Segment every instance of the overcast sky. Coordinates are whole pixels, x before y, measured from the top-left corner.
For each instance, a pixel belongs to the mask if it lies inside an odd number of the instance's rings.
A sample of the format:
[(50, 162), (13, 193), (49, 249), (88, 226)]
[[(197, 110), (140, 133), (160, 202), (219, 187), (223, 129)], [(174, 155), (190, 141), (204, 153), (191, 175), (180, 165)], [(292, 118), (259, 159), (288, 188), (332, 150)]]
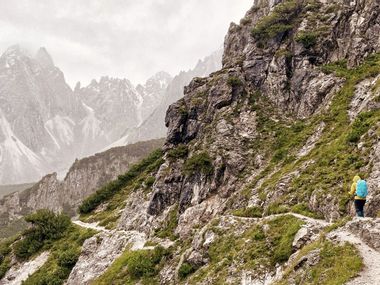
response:
[(164, 70), (174, 75), (180, 71), (192, 68), (198, 60), (210, 54), (221, 46), (230, 23), (239, 21), (252, 4), (253, 0), (0, 0), (0, 47), (1, 53), (11, 45), (18, 44), (34, 52), (39, 46), (44, 46), (52, 56), (55, 63), (65, 74), (67, 80), (72, 87), (79, 80), (85, 85), (93, 78), (98, 78), (103, 75), (127, 78), (134, 83), (143, 82), (157, 71)]

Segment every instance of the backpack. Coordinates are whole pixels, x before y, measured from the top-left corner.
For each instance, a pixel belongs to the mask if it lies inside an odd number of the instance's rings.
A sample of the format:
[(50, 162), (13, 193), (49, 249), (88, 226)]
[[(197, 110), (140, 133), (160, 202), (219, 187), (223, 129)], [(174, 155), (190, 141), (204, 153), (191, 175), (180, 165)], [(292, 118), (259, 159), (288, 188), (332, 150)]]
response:
[(357, 182), (356, 189), (356, 195), (362, 198), (366, 198), (368, 194), (368, 189), (367, 184), (365, 180), (360, 180)]

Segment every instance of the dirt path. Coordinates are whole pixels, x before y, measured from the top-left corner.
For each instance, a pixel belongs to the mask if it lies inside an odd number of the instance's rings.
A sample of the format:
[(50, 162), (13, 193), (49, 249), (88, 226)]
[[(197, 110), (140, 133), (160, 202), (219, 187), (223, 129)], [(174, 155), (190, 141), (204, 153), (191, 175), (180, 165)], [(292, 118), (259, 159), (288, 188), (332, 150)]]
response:
[(109, 230), (104, 227), (98, 226), (98, 223), (86, 223), (79, 220), (73, 220), (72, 222), (77, 225), (86, 228), (91, 229), (102, 232), (110, 232), (110, 230)]
[(274, 219), (274, 218), (283, 216), (287, 215), (291, 215), (309, 224), (312, 224), (321, 226), (325, 227), (326, 226), (331, 225), (331, 223), (321, 219), (317, 219), (306, 216), (300, 214), (289, 212), (290, 213), (277, 214), (266, 216), (260, 218), (240, 217), (231, 215), (227, 215), (226, 217), (233, 218), (239, 220), (244, 220), (257, 221), (257, 222), (261, 221)]
[[(136, 231), (114, 230), (109, 230), (104, 227), (98, 226), (98, 223), (87, 223), (77, 220), (75, 220), (71, 221), (75, 224), (84, 228), (92, 229), (101, 232), (110, 234), (115, 233), (121, 234), (130, 238), (133, 240), (132, 247), (131, 245), (131, 250), (136, 250), (143, 249), (150, 250), (154, 249), (155, 246), (144, 246), (147, 240), (145, 234), (141, 232)], [(157, 243), (165, 248), (168, 248), (174, 244), (174, 242), (167, 240), (157, 239)]]

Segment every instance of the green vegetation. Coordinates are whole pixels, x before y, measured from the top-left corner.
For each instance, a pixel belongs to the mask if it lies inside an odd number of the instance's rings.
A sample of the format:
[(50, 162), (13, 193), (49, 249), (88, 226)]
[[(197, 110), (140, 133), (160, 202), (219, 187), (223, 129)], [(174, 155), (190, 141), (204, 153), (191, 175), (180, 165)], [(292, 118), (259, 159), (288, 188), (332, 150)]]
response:
[(147, 188), (151, 188), (155, 181), (156, 180), (154, 176), (148, 176), (145, 180), (145, 182), (144, 182)]
[(79, 257), (81, 251), (81, 247), (84, 241), (94, 235), (95, 231), (87, 229), (83, 229), (79, 227), (72, 225), (63, 237), (51, 244), (49, 249), (50, 253), (49, 257), (45, 264), (28, 278), (27, 280), (23, 282), (23, 285), (59, 285), (64, 284), (72, 269), (75, 265)]
[[(300, 212), (304, 214), (319, 216), (324, 213), (313, 213), (308, 209), (303, 209), (295, 205), (300, 204), (305, 205), (309, 202), (311, 195), (319, 195), (316, 199), (323, 199), (327, 192), (337, 197), (342, 216), (346, 213), (346, 205), (351, 198), (346, 194), (350, 186), (352, 177), (359, 172), (366, 176), (370, 168), (365, 167), (368, 163), (368, 154), (358, 149), (357, 144), (359, 140), (369, 146), (375, 142), (367, 134), (370, 127), (375, 128), (376, 122), (380, 121), (380, 109), (362, 113), (351, 124), (347, 112), (353, 96), (356, 84), (366, 78), (375, 76), (380, 73), (380, 54), (368, 57), (362, 65), (354, 69), (347, 69), (346, 62), (341, 61), (321, 67), (324, 72), (333, 73), (345, 79), (345, 83), (332, 100), (329, 109), (318, 114), (305, 121), (297, 121), (287, 126), (280, 118), (277, 122), (271, 119), (264, 109), (258, 108), (258, 127), (260, 135), (252, 147), (257, 150), (265, 142), (266, 150), (261, 147), (260, 152), (265, 154), (271, 162), (244, 192), (249, 193), (249, 189), (254, 188), (259, 179), (265, 178), (258, 190), (261, 199), (265, 199), (268, 192), (277, 191), (277, 186), (283, 177), (296, 171), (301, 172), (291, 178), (285, 193), (268, 208), (268, 213), (278, 213), (290, 211)], [(300, 148), (323, 122), (325, 126), (324, 131), (313, 150), (304, 157), (298, 158), (295, 155)], [(272, 118), (275, 111), (272, 110)]]
[(164, 262), (170, 257), (170, 250), (164, 248), (159, 245), (152, 250), (141, 250), (133, 251), (127, 250), (117, 259), (116, 259), (103, 275), (90, 284), (94, 285), (123, 284), (127, 285), (132, 284), (159, 284), (157, 277), (159, 271), (162, 267)]
[[(279, 285), (286, 285), (295, 283), (296, 284), (303, 284), (307, 285), (330, 284), (344, 284), (353, 277), (357, 275), (360, 271), (363, 265), (360, 255), (353, 245), (347, 243), (343, 245), (336, 245), (326, 240), (318, 240), (302, 249), (293, 262), (288, 267), (285, 272), (284, 276), (281, 281), (274, 284)], [(316, 265), (309, 267), (305, 267), (305, 271), (300, 270), (294, 271), (296, 266), (302, 257), (314, 250), (320, 250), (320, 259)]]
[(167, 156), (170, 160), (174, 160), (182, 158), (186, 158), (188, 154), (188, 147), (182, 143), (175, 148), (168, 151)]
[(33, 255), (38, 252), (43, 248), (49, 247), (52, 242), (61, 238), (65, 235), (66, 230), (68, 229), (71, 224), (70, 218), (63, 214), (56, 214), (49, 210), (43, 209), (36, 212), (25, 217), (26, 221), (31, 224), (30, 228), (24, 231), (22, 235), (22, 239), (14, 244), (14, 252), (17, 258), (21, 260), (24, 260), (29, 258)]
[(162, 156), (163, 154), (161, 150), (156, 150), (147, 157), (137, 164), (133, 165), (125, 175), (121, 175), (115, 180), (109, 183), (101, 188), (84, 200), (79, 208), (80, 214), (86, 214), (92, 212), (96, 207), (105, 202), (109, 200), (117, 193), (123, 190), (127, 186), (131, 184), (136, 178), (144, 172), (151, 172), (157, 168), (162, 164)]
[(239, 209), (233, 211), (232, 214), (236, 216), (243, 217), (262, 217), (263, 212), (262, 208), (256, 207), (249, 207), (245, 208)]
[(176, 204), (169, 212), (167, 217), (164, 222), (164, 225), (160, 228), (156, 230), (155, 235), (160, 238), (168, 238), (173, 241), (177, 239), (178, 237), (175, 233), (175, 229), (177, 228), (178, 222), (178, 207)]
[(303, 32), (297, 35), (296, 34), (295, 40), (300, 43), (307, 49), (309, 49), (316, 45), (318, 38), (318, 34), (314, 32)]
[(319, 215), (311, 211), (308, 206), (304, 203), (300, 203), (291, 207), (291, 211), (295, 213), (296, 213), (313, 218), (319, 219), (317, 218), (323, 219), (323, 216), (319, 214)]
[(280, 214), (290, 212), (290, 208), (287, 204), (280, 202), (274, 202), (269, 205), (268, 206), (265, 212), (265, 215), (269, 215)]
[(193, 156), (186, 160), (184, 167), (184, 173), (188, 175), (192, 175), (196, 173), (202, 173), (206, 175), (211, 175), (213, 171), (213, 167), (212, 160), (207, 152), (201, 152), (197, 154), (194, 154)]
[(192, 265), (186, 262), (183, 263), (182, 263), (178, 271), (178, 274), (180, 279), (184, 279), (188, 276), (193, 273), (198, 269)]
[(233, 88), (241, 86), (243, 83), (239, 78), (235, 77), (229, 77), (227, 81), (227, 84)]
[(371, 112), (364, 112), (359, 114), (352, 125), (352, 127), (346, 138), (347, 142), (352, 143), (358, 143), (362, 135), (364, 135), (369, 130), (372, 125), (373, 127), (375, 123), (378, 122), (378, 116), (376, 116), (378, 112), (374, 111), (369, 111)]
[[(227, 230), (216, 227), (212, 228), (219, 236), (210, 246), (208, 252), (210, 260), (210, 264), (198, 270), (188, 278), (189, 284), (198, 284), (208, 276), (213, 276), (213, 284), (223, 284), (228, 273), (228, 267), (234, 268), (234, 272), (240, 272), (244, 270), (254, 270), (259, 273), (265, 268), (270, 268), (274, 269), (277, 263), (283, 264), (288, 259), (292, 252), (292, 243), (295, 235), (301, 227), (303, 222), (291, 215), (285, 215), (266, 222), (263, 224), (258, 224), (248, 228), (237, 236), (234, 229)], [(235, 225), (240, 231), (240, 224)]]
[(267, 16), (262, 18), (252, 31), (252, 35), (255, 39), (260, 41), (265, 40), (276, 37), (279, 34), (288, 32), (294, 28), (295, 21), (297, 17), (302, 10), (301, 1), (293, 0), (287, 0), (280, 4), (275, 7), (272, 13)]
[(24, 261), (45, 251), (49, 251), (49, 256), (47, 261), (41, 268), (31, 275), (22, 283), (25, 285), (59, 285), (64, 283), (76, 263), (80, 254), (82, 243), (96, 233), (92, 230), (84, 230), (72, 224), (69, 217), (63, 214), (56, 214), (49, 210), (43, 209), (29, 215), (25, 218), (30, 225), (30, 227), (22, 233), (21, 237), (17, 237), (3, 241), (0, 245), (0, 278), (3, 277), (10, 266), (11, 256), (13, 253), (19, 260)]
[(10, 255), (12, 251), (11, 246), (13, 242), (14, 242), (16, 238), (8, 238), (10, 239), (3, 240), (0, 244), (0, 279), (4, 276), (10, 267), (11, 261), (11, 257)]

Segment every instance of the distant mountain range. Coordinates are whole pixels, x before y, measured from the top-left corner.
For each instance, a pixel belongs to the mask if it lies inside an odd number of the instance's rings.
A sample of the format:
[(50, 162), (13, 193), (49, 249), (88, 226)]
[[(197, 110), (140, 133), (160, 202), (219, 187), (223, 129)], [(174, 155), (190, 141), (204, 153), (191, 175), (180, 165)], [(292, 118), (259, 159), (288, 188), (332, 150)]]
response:
[(218, 51), (198, 63), (194, 69), (181, 73), (173, 78), (165, 72), (159, 72), (153, 76), (143, 85), (134, 85), (126, 79), (103, 77), (99, 80), (93, 80), (88, 86), (82, 87), (79, 82), (73, 91), (66, 82), (62, 71), (56, 66), (45, 48), (40, 48), (34, 57), (17, 45), (7, 49), (0, 58), (0, 184), (22, 183), (36, 181), (49, 172), (65, 170), (75, 159), (90, 155), (113, 146), (118, 146), (149, 139), (163, 137), (166, 131), (164, 124), (165, 113), (168, 105), (183, 96), (183, 88), (195, 76), (205, 76), (221, 67), (222, 51)]

